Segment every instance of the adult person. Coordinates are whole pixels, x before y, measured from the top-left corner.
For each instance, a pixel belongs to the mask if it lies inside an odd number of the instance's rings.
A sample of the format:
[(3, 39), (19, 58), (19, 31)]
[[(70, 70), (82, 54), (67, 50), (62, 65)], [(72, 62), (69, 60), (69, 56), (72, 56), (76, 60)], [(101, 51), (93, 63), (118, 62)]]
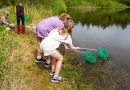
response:
[(20, 21), (22, 21), (22, 32), (24, 35), (25, 31), (25, 23), (24, 16), (26, 15), (26, 11), (24, 6), (22, 2), (18, 4), (15, 8), (16, 17), (17, 21), (17, 33), (20, 34)]

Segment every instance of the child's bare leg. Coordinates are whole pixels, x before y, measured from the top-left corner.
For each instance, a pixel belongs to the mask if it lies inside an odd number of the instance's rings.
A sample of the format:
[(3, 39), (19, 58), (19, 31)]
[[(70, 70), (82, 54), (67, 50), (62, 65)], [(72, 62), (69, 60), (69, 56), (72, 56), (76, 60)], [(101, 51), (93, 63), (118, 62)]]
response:
[(56, 62), (55, 58), (51, 58), (51, 72), (55, 72), (55, 68)]
[(51, 55), (51, 56), (57, 60), (56, 63), (56, 65), (54, 77), (58, 77), (60, 70), (62, 65), (63, 57), (57, 50), (55, 53)]
[(54, 59), (49, 56), (46, 56), (45, 59), (46, 59), (46, 63), (49, 64), (50, 64), (51, 61), (49, 60)]
[(51, 63), (50, 59), (51, 61), (51, 57), (49, 56), (45, 56), (44, 58), (46, 59), (44, 60), (45, 62), (44, 66), (46, 67), (50, 67)]
[(36, 52), (37, 56), (41, 56), (40, 48), (40, 44), (42, 40), (42, 38), (38, 37), (37, 36), (37, 41)]
[[(40, 44), (42, 40), (42, 38), (37, 36), (37, 46), (36, 46), (36, 54), (37, 56), (36, 57), (38, 61), (35, 62), (43, 62), (43, 61), (46, 62), (46, 64), (45, 67), (49, 67), (50, 64), (50, 56), (45, 57), (46, 58), (46, 61), (42, 58), (42, 55), (43, 53), (40, 51)], [(41, 58), (42, 60), (40, 60)], [(40, 61), (39, 60), (40, 60)]]
[(42, 38), (38, 37), (37, 36), (37, 40), (36, 51), (36, 62), (43, 62), (42, 57), (42, 52), (40, 50), (40, 44), (42, 40)]

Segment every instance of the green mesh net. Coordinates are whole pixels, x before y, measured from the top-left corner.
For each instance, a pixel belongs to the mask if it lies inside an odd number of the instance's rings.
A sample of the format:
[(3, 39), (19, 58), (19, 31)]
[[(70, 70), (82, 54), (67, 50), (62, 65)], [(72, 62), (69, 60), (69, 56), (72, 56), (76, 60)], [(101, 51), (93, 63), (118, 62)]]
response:
[(83, 51), (85, 59), (85, 60), (90, 63), (95, 63), (96, 61), (96, 57), (94, 53), (87, 50), (85, 50)]
[(98, 57), (99, 57), (105, 61), (108, 59), (108, 52), (106, 48), (104, 47), (100, 47), (99, 49), (98, 47), (98, 52), (97, 53)]

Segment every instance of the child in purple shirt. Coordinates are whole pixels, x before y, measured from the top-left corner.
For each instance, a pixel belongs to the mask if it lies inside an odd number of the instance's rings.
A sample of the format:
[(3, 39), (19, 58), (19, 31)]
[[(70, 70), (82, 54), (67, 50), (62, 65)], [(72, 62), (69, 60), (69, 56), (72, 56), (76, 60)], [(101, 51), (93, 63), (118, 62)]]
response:
[[(64, 26), (64, 22), (65, 22), (71, 18), (68, 14), (62, 13), (64, 14), (62, 14), (59, 16), (53, 16), (49, 18), (45, 19), (38, 23), (36, 27), (35, 32), (37, 36), (37, 50), (36, 55), (37, 53), (36, 62), (43, 62), (43, 61), (40, 50), (40, 44), (42, 40), (43, 39), (48, 36), (48, 35), (50, 31), (55, 29), (56, 28), (63, 28)], [(48, 61), (45, 65), (46, 67), (50, 65), (48, 65), (49, 63), (49, 61), (47, 60)]]
[(35, 31), (38, 37), (44, 38), (47, 37), (49, 32), (54, 29), (58, 27), (61, 28), (65, 27), (64, 26), (64, 24), (62, 20), (60, 20), (58, 16), (54, 16), (49, 18), (48, 18), (42, 21), (37, 24), (36, 31)]

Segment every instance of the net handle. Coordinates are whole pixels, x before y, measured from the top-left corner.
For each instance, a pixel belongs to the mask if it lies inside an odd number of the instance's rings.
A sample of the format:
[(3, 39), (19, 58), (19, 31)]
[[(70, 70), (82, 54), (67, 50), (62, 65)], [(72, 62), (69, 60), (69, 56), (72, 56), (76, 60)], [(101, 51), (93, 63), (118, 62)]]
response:
[(76, 50), (75, 51), (79, 53), (84, 54), (83, 52)]
[(93, 49), (85, 48), (81, 48), (79, 49), (84, 49), (92, 51), (96, 51), (95, 52), (99, 50)]

